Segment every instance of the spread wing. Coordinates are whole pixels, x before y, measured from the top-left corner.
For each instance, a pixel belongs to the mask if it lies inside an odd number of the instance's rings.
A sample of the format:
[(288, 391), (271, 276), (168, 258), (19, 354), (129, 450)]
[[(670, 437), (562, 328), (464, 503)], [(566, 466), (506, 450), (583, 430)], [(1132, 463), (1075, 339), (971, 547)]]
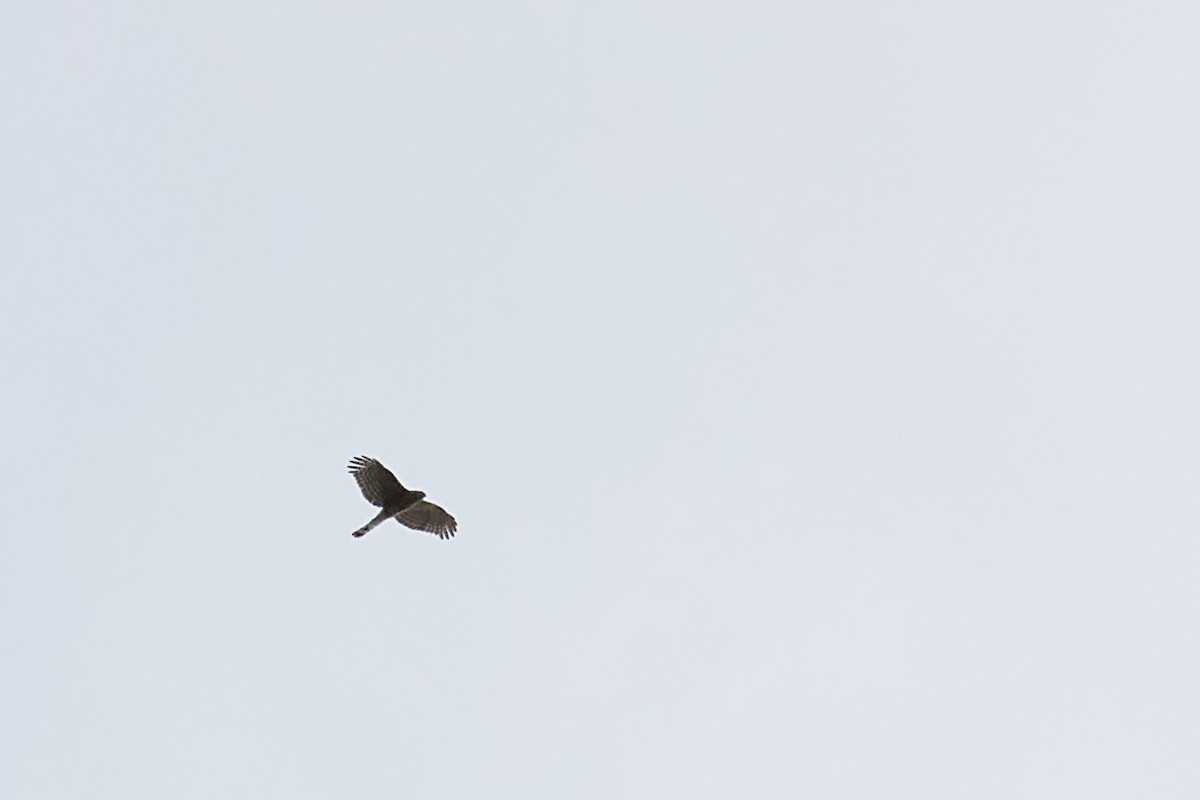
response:
[(406, 526), (414, 529), (433, 533), (443, 539), (453, 537), (457, 529), (456, 521), (450, 514), (436, 504), (421, 500), (398, 514), (395, 518)]
[(351, 458), (349, 471), (355, 479), (366, 500), (375, 506), (384, 507), (404, 502), (407, 491), (389, 470), (375, 459), (363, 456)]

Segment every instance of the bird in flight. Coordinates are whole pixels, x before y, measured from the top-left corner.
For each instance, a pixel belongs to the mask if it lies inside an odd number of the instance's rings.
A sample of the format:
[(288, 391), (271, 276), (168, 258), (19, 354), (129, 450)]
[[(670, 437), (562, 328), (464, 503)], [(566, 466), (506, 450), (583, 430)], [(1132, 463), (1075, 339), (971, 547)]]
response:
[(391, 517), (409, 528), (432, 533), (445, 540), (455, 535), (457, 528), (455, 519), (441, 507), (424, 500), (425, 492), (406, 489), (387, 468), (374, 458), (359, 456), (350, 459), (349, 469), (367, 501), (383, 509), (373, 519), (351, 535), (361, 537)]

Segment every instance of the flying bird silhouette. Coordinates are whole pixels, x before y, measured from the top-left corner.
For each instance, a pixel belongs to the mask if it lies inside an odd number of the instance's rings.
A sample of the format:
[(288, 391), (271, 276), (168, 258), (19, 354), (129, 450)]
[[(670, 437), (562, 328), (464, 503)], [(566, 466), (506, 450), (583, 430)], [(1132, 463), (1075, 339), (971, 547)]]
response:
[(387, 468), (374, 458), (359, 456), (350, 459), (349, 469), (367, 501), (383, 509), (373, 519), (351, 534), (355, 537), (361, 537), (391, 517), (409, 528), (432, 533), (445, 540), (455, 535), (457, 528), (455, 519), (441, 507), (424, 500), (425, 492), (406, 489)]

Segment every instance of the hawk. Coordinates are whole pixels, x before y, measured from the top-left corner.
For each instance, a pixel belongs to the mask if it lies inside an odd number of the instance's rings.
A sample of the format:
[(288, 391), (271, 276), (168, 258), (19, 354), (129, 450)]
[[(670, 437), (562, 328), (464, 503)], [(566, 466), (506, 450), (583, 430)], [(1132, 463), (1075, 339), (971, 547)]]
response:
[(353, 537), (361, 537), (391, 517), (409, 528), (433, 533), (444, 540), (454, 536), (457, 528), (455, 519), (441, 507), (424, 500), (425, 492), (406, 489), (387, 468), (374, 458), (360, 456), (350, 459), (349, 469), (367, 501), (382, 508), (379, 514), (361, 528), (353, 532)]

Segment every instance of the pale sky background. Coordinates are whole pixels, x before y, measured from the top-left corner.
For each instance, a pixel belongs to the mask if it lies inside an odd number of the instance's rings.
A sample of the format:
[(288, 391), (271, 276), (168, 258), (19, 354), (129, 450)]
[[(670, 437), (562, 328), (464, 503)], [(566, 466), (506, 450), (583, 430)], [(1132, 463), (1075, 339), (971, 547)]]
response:
[[(192, 3), (7, 1), (0, 10), (0, 486), (0, 796), (7, 798), (1055, 798), (1200, 797), (1200, 236), (1200, 11), (1193, 3), (997, 2)], [(459, 537), (447, 543), (390, 523), (360, 541), (348, 535), (373, 515), (344, 467), (358, 453), (375, 456), (459, 518)]]

